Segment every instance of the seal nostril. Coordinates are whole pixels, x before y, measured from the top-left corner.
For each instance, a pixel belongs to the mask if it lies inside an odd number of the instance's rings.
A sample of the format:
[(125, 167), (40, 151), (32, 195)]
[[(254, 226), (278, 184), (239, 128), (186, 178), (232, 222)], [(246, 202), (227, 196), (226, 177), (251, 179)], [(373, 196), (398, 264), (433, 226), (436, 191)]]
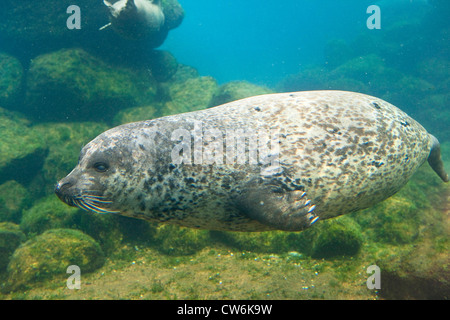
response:
[(58, 196), (62, 195), (62, 193), (73, 185), (72, 182), (68, 181), (70, 182), (65, 182), (63, 183), (59, 182), (55, 187), (55, 192)]

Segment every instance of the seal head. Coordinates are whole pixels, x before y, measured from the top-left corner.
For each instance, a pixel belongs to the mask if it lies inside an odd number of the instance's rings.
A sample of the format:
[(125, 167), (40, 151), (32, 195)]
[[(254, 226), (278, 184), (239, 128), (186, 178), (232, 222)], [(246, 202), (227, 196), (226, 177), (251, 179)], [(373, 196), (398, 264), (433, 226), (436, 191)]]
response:
[(154, 36), (162, 31), (165, 21), (165, 16), (162, 10), (160, 0), (120, 0), (112, 4), (107, 0), (104, 0), (104, 4), (108, 7), (109, 11), (110, 22), (111, 23), (99, 29), (101, 30), (111, 25), (119, 34), (126, 38), (135, 40)]

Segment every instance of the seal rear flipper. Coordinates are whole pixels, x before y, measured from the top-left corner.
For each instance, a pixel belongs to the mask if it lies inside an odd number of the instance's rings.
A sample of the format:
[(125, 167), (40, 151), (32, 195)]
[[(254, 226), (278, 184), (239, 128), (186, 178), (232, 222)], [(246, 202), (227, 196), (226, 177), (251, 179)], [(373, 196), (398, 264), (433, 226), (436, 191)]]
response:
[(430, 134), (430, 135), (432, 141), (432, 145), (430, 153), (428, 158), (428, 162), (431, 167), (439, 176), (444, 182), (449, 182), (449, 177), (444, 168), (444, 166), (443, 162), (441, 158), (441, 154), (439, 141), (434, 136)]
[(319, 219), (314, 213), (315, 207), (306, 196), (306, 192), (300, 191), (288, 191), (283, 193), (279, 193), (271, 191), (264, 192), (259, 188), (251, 188), (243, 193), (238, 203), (241, 211), (248, 217), (275, 229), (287, 231), (301, 231), (308, 228)]

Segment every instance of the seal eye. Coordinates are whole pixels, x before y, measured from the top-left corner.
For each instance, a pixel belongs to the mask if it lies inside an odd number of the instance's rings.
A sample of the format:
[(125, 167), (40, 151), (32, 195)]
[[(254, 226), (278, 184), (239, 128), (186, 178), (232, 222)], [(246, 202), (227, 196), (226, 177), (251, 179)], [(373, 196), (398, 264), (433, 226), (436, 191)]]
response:
[(96, 171), (101, 172), (105, 172), (107, 171), (109, 167), (106, 163), (102, 162), (98, 162), (93, 165), (95, 166), (93, 166)]

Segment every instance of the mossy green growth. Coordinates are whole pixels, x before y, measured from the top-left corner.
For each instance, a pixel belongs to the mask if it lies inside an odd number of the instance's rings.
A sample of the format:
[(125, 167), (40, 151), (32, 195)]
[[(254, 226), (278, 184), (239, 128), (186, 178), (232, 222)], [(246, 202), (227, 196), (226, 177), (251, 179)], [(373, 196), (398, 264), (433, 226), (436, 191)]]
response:
[(35, 136), (29, 126), (29, 121), (24, 118), (21, 114), (0, 108), (0, 184), (6, 181), (13, 179), (19, 182), (28, 182), (36, 173), (42, 165), (46, 152), (44, 140), (39, 136)]
[(104, 215), (87, 212), (77, 208), (71, 207), (64, 203), (54, 195), (50, 195), (40, 199), (30, 208), (23, 211), (23, 216), (20, 225), (21, 230), (31, 237), (42, 233), (47, 230), (58, 228), (62, 228), (79, 229), (93, 238), (99, 243), (106, 254), (112, 252), (119, 247), (123, 238), (117, 218), (113, 215)]
[(27, 79), (27, 99), (28, 111), (42, 120), (83, 120), (88, 121), (93, 119), (100, 120), (110, 120), (115, 113), (122, 108), (152, 103), (157, 95), (156, 82), (147, 70), (132, 70), (110, 65), (80, 49), (63, 49), (58, 51), (36, 57), (31, 63)]
[(150, 69), (151, 73), (155, 79), (159, 82), (167, 81), (172, 78), (177, 71), (178, 67), (178, 64), (176, 59), (170, 52), (162, 50), (155, 50), (151, 52), (150, 61)]
[(9, 55), (4, 53), (0, 53), (0, 106), (7, 107), (12, 107), (16, 103), (18, 99), (22, 89), (23, 73), (23, 68), (19, 60)]
[(120, 229), (120, 224), (117, 216), (110, 214), (99, 214), (92, 212), (80, 211), (80, 220), (77, 229), (79, 229), (93, 238), (99, 243), (104, 253), (108, 255), (116, 250), (121, 244), (123, 239), (123, 235)]
[(278, 231), (260, 232), (250, 233), (240, 232), (211, 231), (211, 235), (212, 239), (232, 248), (243, 251), (248, 251), (264, 253), (283, 253), (289, 251), (293, 246), (293, 238), (294, 233), (290, 233)]
[(166, 103), (162, 111), (162, 115), (169, 115), (204, 109), (208, 106), (211, 99), (217, 88), (217, 81), (211, 77), (203, 76), (204, 77), (192, 78), (188, 78), (187, 80), (180, 82), (172, 82), (168, 88), (168, 95), (170, 100)]
[(157, 229), (154, 237), (157, 250), (165, 254), (172, 255), (191, 255), (197, 252), (209, 244), (209, 236), (208, 231), (181, 227), (170, 225), (160, 225)]
[(129, 108), (119, 111), (116, 115), (113, 120), (113, 125), (119, 125), (132, 122), (147, 120), (153, 119), (158, 117), (160, 113), (160, 109), (162, 108), (162, 104), (158, 103), (154, 103), (154, 104), (146, 106), (137, 107)]
[(11, 257), (14, 251), (20, 244), (26, 240), (25, 233), (21, 232), (19, 226), (13, 223), (7, 222), (2, 222), (0, 225), (0, 272), (5, 271)]
[(63, 203), (54, 194), (40, 199), (30, 208), (24, 211), (20, 225), (21, 230), (26, 233), (30, 237), (42, 233), (47, 230), (57, 228), (71, 228), (76, 227), (79, 223), (81, 213), (78, 208), (71, 207)]
[(359, 226), (351, 218), (341, 217), (342, 218), (323, 221), (319, 228), (317, 228), (318, 235), (313, 244), (311, 255), (314, 258), (331, 258), (345, 256), (353, 256), (358, 253), (362, 245), (363, 239)]
[(165, 27), (168, 29), (172, 29), (177, 27), (182, 23), (184, 16), (184, 11), (183, 9), (177, 0), (162, 0), (161, 2), (163, 11), (165, 16)]
[(30, 187), (34, 194), (43, 195), (53, 194), (54, 185), (60, 179), (64, 177), (74, 168), (77, 163), (80, 151), (82, 147), (98, 135), (110, 127), (103, 123), (85, 122), (75, 123), (48, 123), (35, 125), (32, 129), (33, 135), (39, 137), (45, 141), (45, 146), (49, 151), (39, 175), (32, 183)]
[[(369, 54), (369, 55), (353, 58), (335, 68), (328, 74), (329, 80), (334, 80), (343, 78), (357, 80), (366, 86), (370, 91), (364, 93), (373, 94), (381, 94), (389, 91), (391, 84), (400, 80), (400, 76), (397, 71), (387, 66), (386, 65), (382, 58), (375, 54)], [(386, 79), (390, 79), (391, 81), (386, 82)]]
[(82, 274), (96, 270), (103, 265), (105, 261), (105, 257), (99, 245), (89, 236), (80, 231), (71, 229), (52, 229), (23, 243), (14, 253), (8, 266), (8, 275), (7, 286), (12, 290), (29, 287), (36, 282), (51, 278), (59, 274), (65, 274), (67, 269), (71, 265), (77, 265), (80, 269)]
[(220, 86), (214, 94), (209, 104), (210, 108), (216, 106), (241, 99), (253, 96), (267, 94), (274, 92), (268, 88), (250, 83), (246, 81), (232, 81)]
[(29, 193), (27, 189), (21, 184), (13, 180), (10, 180), (0, 185), (0, 221), (8, 221), (17, 223), (20, 221), (22, 210), (31, 204), (31, 198)]

